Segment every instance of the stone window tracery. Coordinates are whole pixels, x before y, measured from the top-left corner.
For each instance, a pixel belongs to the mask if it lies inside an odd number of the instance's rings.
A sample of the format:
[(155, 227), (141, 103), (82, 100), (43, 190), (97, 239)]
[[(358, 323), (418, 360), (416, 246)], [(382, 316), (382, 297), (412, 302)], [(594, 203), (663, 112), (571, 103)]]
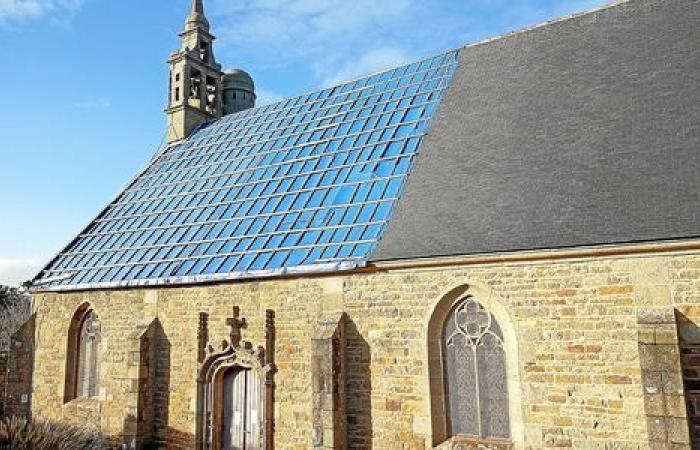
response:
[(442, 346), (445, 396), (448, 432), (448, 436), (462, 436), (483, 439), (510, 439), (508, 393), (506, 371), (506, 362), (502, 330), (491, 313), (471, 295), (467, 295), (456, 303), (448, 315), (443, 327)]
[(77, 384), (76, 391), (77, 397), (96, 397), (99, 393), (99, 386), (102, 346), (102, 338), (100, 322), (96, 313), (91, 310), (86, 315), (81, 326), (80, 335), (80, 342), (78, 350)]
[(77, 309), (74, 315), (69, 328), (66, 364), (66, 379), (64, 401), (67, 402), (79, 397), (90, 398), (100, 396), (101, 369), (103, 352), (102, 329), (98, 314), (88, 304), (84, 304)]

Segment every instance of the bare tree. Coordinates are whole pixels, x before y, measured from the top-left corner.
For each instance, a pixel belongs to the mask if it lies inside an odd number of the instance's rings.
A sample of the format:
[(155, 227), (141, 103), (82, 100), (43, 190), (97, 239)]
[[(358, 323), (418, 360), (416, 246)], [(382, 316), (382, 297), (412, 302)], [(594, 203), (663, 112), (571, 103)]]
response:
[(10, 340), (11, 336), (28, 320), (31, 314), (31, 300), (30, 296), (20, 289), (4, 286), (0, 286), (0, 351), (4, 351), (9, 350)]

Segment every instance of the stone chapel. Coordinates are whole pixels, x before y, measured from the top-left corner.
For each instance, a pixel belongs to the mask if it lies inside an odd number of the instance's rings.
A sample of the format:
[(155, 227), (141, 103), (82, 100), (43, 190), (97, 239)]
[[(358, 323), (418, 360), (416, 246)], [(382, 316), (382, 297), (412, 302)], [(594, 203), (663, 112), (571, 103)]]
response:
[(167, 448), (208, 450), (309, 449), (671, 449), (700, 448), (700, 4), (695, 0), (629, 0), (445, 52), (423, 60), (259, 107), (252, 77), (242, 70), (224, 71), (215, 58), (213, 35), (201, 0), (194, 0), (181, 37), (181, 48), (169, 57), (167, 144), (29, 284), (36, 312), (15, 343), (30, 363), (9, 365), (24, 372), (6, 382), (6, 415), (21, 412), (58, 421), (89, 424), (131, 449)]

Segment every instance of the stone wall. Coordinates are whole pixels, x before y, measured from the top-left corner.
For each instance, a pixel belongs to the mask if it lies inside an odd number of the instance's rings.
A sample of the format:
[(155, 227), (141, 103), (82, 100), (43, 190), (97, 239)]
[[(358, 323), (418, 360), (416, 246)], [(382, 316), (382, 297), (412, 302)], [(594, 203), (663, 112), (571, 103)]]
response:
[(35, 341), (36, 318), (33, 314), (11, 337), (6, 363), (7, 367), (7, 372), (5, 384), (5, 398), (4, 415), (9, 416), (29, 417), (31, 410)]
[(29, 412), (29, 404), (21, 404), (22, 394), (28, 401), (31, 396), (31, 375), (33, 348), (33, 323), (31, 315), (31, 297), (18, 289), (0, 286), (0, 418), (7, 414), (25, 414)]
[(689, 425), (683, 383), (683, 375), (678, 335), (678, 323), (674, 310), (659, 308), (638, 308), (639, 351), (649, 438), (652, 445), (661, 448), (686, 448), (689, 442)]
[[(139, 369), (128, 362), (142, 350), (134, 334), (158, 319), (168, 351), (158, 370), (161, 376), (158, 398), (160, 411), (167, 411), (161, 432), (171, 448), (192, 448), (195, 434), (198, 313), (209, 312), (209, 342), (217, 343), (229, 336), (226, 321), (234, 304), (249, 321), (243, 338), (261, 346), (264, 342), (265, 309), (276, 311), (277, 339), (276, 343), (275, 442), (278, 449), (302, 449), (314, 446), (313, 343), (318, 323), (328, 317), (346, 312), (347, 396), (347, 424), (348, 448), (419, 449), (432, 447), (428, 368), (427, 327), (432, 311), (448, 293), (467, 286), (509, 318), (512, 331), (509, 371), (515, 387), (511, 393), (513, 437), (517, 448), (651, 448), (645, 405), (645, 382), (641, 365), (639, 311), (650, 308), (673, 313), (678, 310), (692, 325), (700, 321), (700, 252), (689, 254), (633, 256), (484, 265), (456, 265), (424, 269), (384, 270), (349, 275), (241, 282), (192, 287), (36, 294), (37, 339), (33, 405), (35, 415), (74, 421), (79, 413), (111, 435), (123, 436), (131, 417), (137, 417)], [(104, 335), (103, 387), (99, 399), (89, 401), (85, 414), (78, 412), (85, 400), (63, 404), (67, 328), (75, 309), (89, 301), (100, 316)], [(683, 424), (684, 410), (679, 406), (673, 416)], [(688, 431), (673, 440), (682, 447)]]

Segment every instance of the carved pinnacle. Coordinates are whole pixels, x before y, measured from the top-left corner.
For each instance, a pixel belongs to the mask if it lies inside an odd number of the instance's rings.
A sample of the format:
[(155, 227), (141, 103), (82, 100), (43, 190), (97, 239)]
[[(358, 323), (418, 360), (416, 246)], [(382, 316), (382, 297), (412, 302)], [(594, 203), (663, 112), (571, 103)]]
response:
[(199, 315), (198, 338), (198, 361), (200, 364), (204, 361), (206, 354), (206, 349), (208, 342), (208, 323), (209, 315), (205, 312), (201, 312)]

